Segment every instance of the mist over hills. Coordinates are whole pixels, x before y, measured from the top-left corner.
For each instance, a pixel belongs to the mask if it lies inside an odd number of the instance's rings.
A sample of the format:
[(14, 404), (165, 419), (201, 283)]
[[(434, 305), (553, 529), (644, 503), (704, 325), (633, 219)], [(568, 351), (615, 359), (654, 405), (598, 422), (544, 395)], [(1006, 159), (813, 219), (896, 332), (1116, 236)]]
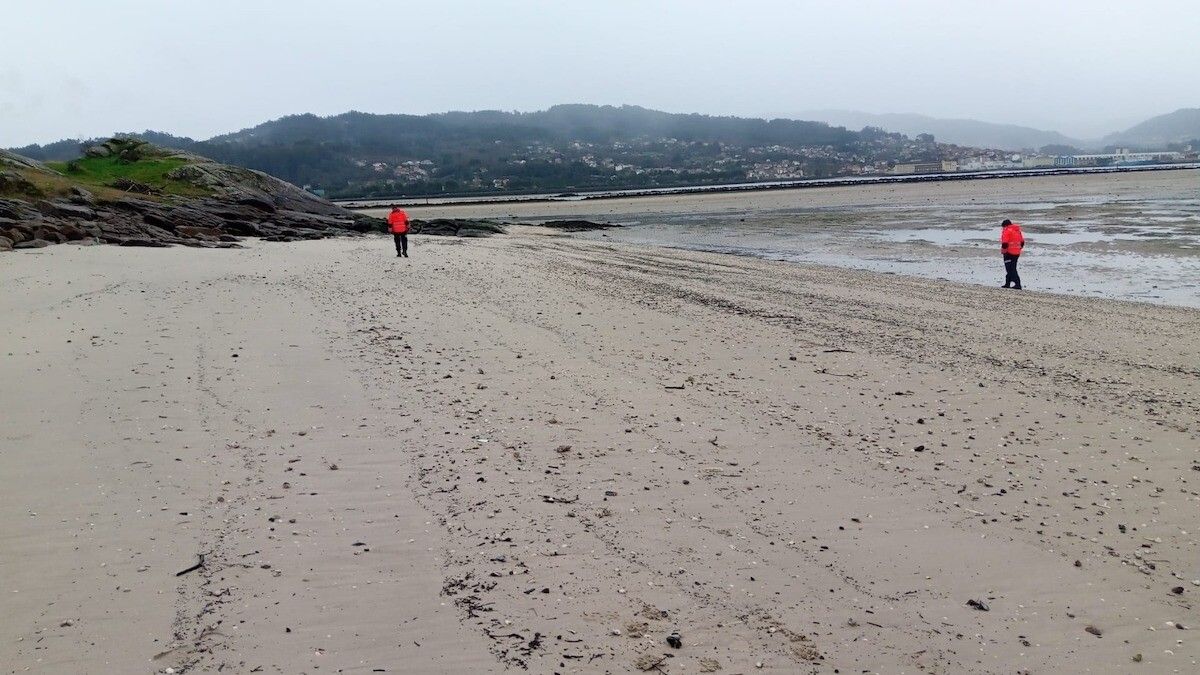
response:
[(870, 126), (877, 127), (911, 136), (926, 133), (933, 134), (939, 141), (974, 147), (1012, 150), (1033, 149), (1048, 145), (1068, 145), (1078, 147), (1086, 145), (1085, 141), (1069, 137), (1057, 132), (1016, 125), (992, 123), (970, 119), (949, 119), (909, 113), (894, 113), (878, 114), (848, 110), (814, 110), (800, 113), (797, 117), (822, 121), (852, 129), (859, 129)]
[[(1200, 140), (1200, 109), (1187, 109), (1148, 120), (1123, 132), (1089, 143), (1051, 131), (968, 120), (947, 120), (918, 115), (875, 115), (842, 111), (815, 112), (832, 122), (665, 113), (640, 107), (569, 104), (534, 112), (477, 111), (416, 115), (349, 112), (328, 117), (305, 114), (288, 116), (203, 141), (156, 131), (129, 134), (162, 146), (187, 150), (222, 162), (257, 169), (335, 197), (353, 197), (642, 188), (883, 173), (896, 163), (953, 160), (979, 154), (981, 150), (1004, 151), (1056, 147), (1060, 152), (1117, 143), (1137, 147)], [(33, 159), (66, 161), (78, 157), (82, 140), (73, 139), (12, 149)]]
[(911, 136), (928, 133), (943, 142), (966, 146), (1010, 150), (1035, 150), (1047, 146), (1064, 146), (1096, 150), (1116, 146), (1130, 146), (1143, 149), (1163, 149), (1171, 143), (1186, 143), (1200, 138), (1200, 108), (1188, 108), (1152, 118), (1123, 131), (1114, 132), (1100, 139), (1075, 139), (1058, 132), (1018, 125), (994, 123), (970, 119), (939, 118), (920, 114), (891, 113), (879, 114), (848, 110), (813, 110), (797, 114), (797, 118), (817, 120), (851, 129), (859, 129), (870, 126)]
[(1124, 145), (1144, 147), (1164, 146), (1175, 143), (1188, 143), (1200, 139), (1200, 108), (1186, 108), (1152, 118), (1123, 131), (1108, 135), (1103, 140), (1104, 145)]

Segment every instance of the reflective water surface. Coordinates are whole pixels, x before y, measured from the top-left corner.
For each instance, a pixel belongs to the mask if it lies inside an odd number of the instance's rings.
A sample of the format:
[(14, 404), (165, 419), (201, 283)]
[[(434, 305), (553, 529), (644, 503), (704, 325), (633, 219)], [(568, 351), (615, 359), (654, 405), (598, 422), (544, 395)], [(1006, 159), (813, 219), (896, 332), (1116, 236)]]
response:
[(623, 219), (626, 228), (585, 235), (594, 238), (739, 254), (778, 260), (811, 262), (996, 286), (1004, 280), (998, 242), (1001, 213), (1022, 224), (1027, 243), (1019, 268), (1024, 284), (1031, 289), (1200, 307), (1200, 195), (1172, 198), (1100, 198), (1092, 196), (1071, 201), (1041, 202), (992, 202), (983, 204), (912, 207), (873, 206), (778, 210), (735, 213), (656, 214), (650, 217)]

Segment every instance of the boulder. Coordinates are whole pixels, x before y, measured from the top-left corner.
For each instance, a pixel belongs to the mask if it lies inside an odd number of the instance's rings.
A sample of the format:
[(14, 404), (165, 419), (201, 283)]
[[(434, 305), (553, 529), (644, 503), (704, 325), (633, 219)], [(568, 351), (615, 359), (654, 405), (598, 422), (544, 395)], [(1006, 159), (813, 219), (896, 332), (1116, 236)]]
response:
[(141, 215), (143, 222), (166, 228), (174, 227), (171, 223), (167, 212), (156, 209), (144, 211)]
[(83, 239), (89, 235), (81, 228), (69, 223), (59, 224), (57, 228), (58, 231), (66, 241), (71, 241)]
[[(182, 227), (197, 227), (216, 230), (220, 230), (227, 222), (226, 218), (207, 209), (189, 205), (184, 205), (172, 208), (164, 214), (164, 223), (155, 221), (152, 223), (168, 229), (177, 230)], [(147, 222), (153, 222), (146, 218)]]
[(91, 192), (79, 186), (71, 186), (69, 193), (68, 200), (75, 204), (88, 205), (95, 205), (95, 197)]
[(66, 241), (66, 237), (62, 235), (57, 227), (53, 226), (45, 225), (34, 230), (34, 240), (43, 240), (55, 243), (62, 243)]
[(37, 207), (43, 214), (64, 218), (82, 220), (91, 220), (95, 218), (95, 210), (89, 207), (56, 200), (57, 201), (46, 201), (38, 202)]
[(174, 228), (177, 235), (188, 237), (197, 238), (202, 237), (215, 238), (219, 238), (222, 234), (221, 230), (217, 228), (181, 225)]
[(181, 239), (175, 236), (174, 233), (164, 228), (147, 224), (137, 229), (146, 237), (163, 241), (178, 241)]
[(15, 243), (13, 240), (5, 236), (0, 236), (0, 251), (12, 251)]
[(103, 221), (99, 221), (99, 231), (98, 236), (105, 238), (116, 238), (118, 239), (138, 236), (141, 231), (141, 224), (135, 222), (129, 217), (121, 217), (115, 216)]
[(250, 207), (268, 213), (274, 213), (276, 209), (275, 205), (268, 200), (252, 195), (237, 198), (237, 203), (241, 205)]
[(43, 248), (52, 244), (52, 242), (40, 239), (34, 239), (32, 240), (15, 243), (13, 247), (15, 249), (30, 249)]

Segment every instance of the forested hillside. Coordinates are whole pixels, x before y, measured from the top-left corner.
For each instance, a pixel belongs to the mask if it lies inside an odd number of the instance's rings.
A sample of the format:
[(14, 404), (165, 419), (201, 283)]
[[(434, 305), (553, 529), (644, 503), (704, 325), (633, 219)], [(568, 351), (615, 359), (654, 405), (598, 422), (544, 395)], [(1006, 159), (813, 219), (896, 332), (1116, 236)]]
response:
[[(427, 115), (381, 115), (352, 112), (324, 118), (309, 114), (290, 116), (202, 142), (152, 131), (134, 134), (157, 144), (188, 150), (229, 163), (257, 169), (335, 197), (344, 197), (628, 188), (813, 177), (884, 170), (888, 161), (932, 161), (942, 157), (944, 149), (928, 137), (917, 140), (875, 129), (852, 131), (822, 123), (781, 119), (770, 120), (666, 113), (633, 106), (558, 105), (542, 112), (455, 112)], [(20, 154), (42, 160), (67, 160), (79, 155), (80, 140), (15, 149)]]

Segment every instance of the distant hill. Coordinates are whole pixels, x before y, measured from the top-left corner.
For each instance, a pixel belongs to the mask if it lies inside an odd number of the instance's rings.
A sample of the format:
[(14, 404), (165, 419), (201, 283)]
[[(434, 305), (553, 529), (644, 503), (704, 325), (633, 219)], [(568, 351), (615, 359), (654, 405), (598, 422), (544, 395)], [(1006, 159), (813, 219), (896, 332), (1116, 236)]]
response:
[(938, 118), (916, 114), (878, 114), (845, 110), (818, 110), (799, 113), (798, 118), (816, 120), (853, 129), (861, 129), (869, 126), (876, 127), (914, 137), (924, 133), (932, 134), (938, 141), (964, 146), (1010, 150), (1036, 149), (1046, 145), (1082, 146), (1087, 143), (1056, 132), (1015, 125), (984, 122), (970, 119), (954, 119)]
[[(232, 164), (256, 169), (337, 197), (516, 192), (659, 187), (838, 175), (886, 161), (938, 161), (941, 151), (934, 143), (916, 143), (898, 134), (852, 131), (820, 122), (665, 113), (640, 107), (570, 104), (535, 112), (476, 111), (423, 115), (348, 113), (323, 118), (312, 114), (293, 115), (201, 141), (148, 131), (135, 136)], [(43, 160), (65, 159), (78, 154), (80, 141), (67, 141), (17, 149), (22, 155)]]
[(1151, 148), (1159, 148), (1171, 143), (1179, 143), (1200, 140), (1200, 108), (1185, 108), (1170, 113), (1151, 118), (1124, 131), (1108, 135), (1103, 140), (1104, 145), (1120, 145)]
[[(475, 111), (423, 115), (347, 113), (325, 118), (309, 114), (289, 116), (230, 134), (214, 137), (191, 148), (219, 160), (259, 169), (302, 185), (319, 186), (333, 196), (459, 193), (485, 191), (540, 191), (647, 187), (741, 181), (748, 179), (745, 161), (729, 161), (739, 148), (774, 145), (798, 150), (779, 153), (802, 160), (798, 148), (828, 148), (828, 155), (851, 157), (864, 140), (859, 133), (817, 122), (755, 119), (667, 113), (634, 106), (606, 106), (570, 104), (535, 112)], [(808, 172), (832, 171), (831, 162), (810, 161)]]
[[(292, 115), (202, 141), (156, 131), (129, 134), (153, 143), (274, 175), (333, 198), (549, 192), (687, 186), (882, 173), (897, 163), (923, 163), (960, 159), (984, 149), (1016, 151), (1052, 147), (1052, 152), (1071, 153), (1074, 147), (1096, 147), (1098, 142), (1080, 142), (1058, 133), (1018, 126), (900, 114), (876, 115), (843, 111), (812, 112), (826, 121), (751, 118), (668, 113), (639, 107), (569, 104), (534, 112), (478, 111), (417, 115), (350, 112), (327, 117), (308, 114)], [(1189, 110), (1151, 120), (1124, 133), (1139, 138), (1188, 138), (1200, 111)], [(67, 161), (95, 142), (76, 139), (15, 149), (21, 155), (43, 161)]]
[(608, 106), (569, 104), (534, 112), (479, 111), (475, 112), (450, 112), (425, 115), (346, 113), (330, 117), (320, 117), (310, 114), (288, 116), (237, 132), (211, 138), (207, 144), (261, 145), (319, 139), (327, 143), (347, 143), (379, 149), (403, 149), (431, 138), (439, 144), (450, 138), (461, 140), (568, 140), (597, 143), (632, 140), (638, 138), (674, 138), (693, 142), (766, 143), (786, 143), (808, 145), (843, 144), (855, 141), (858, 134), (819, 122), (762, 119), (667, 113), (634, 106)]

